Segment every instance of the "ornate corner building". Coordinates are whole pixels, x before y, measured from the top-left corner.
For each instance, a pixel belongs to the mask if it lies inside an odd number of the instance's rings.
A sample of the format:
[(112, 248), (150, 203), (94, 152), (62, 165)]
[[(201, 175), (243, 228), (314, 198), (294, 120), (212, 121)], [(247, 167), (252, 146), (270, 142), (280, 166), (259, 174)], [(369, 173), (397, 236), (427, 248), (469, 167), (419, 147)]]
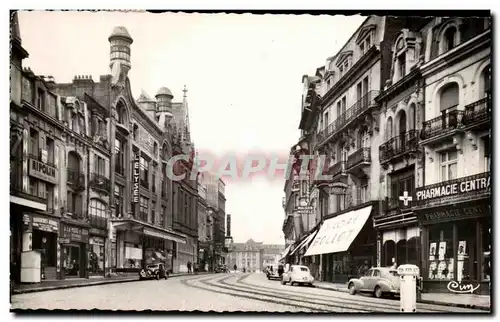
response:
[(16, 282), (24, 282), (32, 279), (25, 263), (38, 259), (42, 268), (41, 278), (47, 280), (103, 275), (112, 272), (135, 272), (146, 264), (161, 262), (172, 272), (187, 270), (187, 262), (196, 263), (198, 256), (198, 193), (197, 180), (190, 180), (191, 160), (176, 163), (174, 171), (187, 174), (184, 180), (174, 181), (167, 176), (167, 162), (171, 157), (180, 154), (194, 156), (194, 147), (190, 137), (187, 92), (185, 87), (182, 102), (174, 102), (172, 92), (163, 86), (153, 100), (144, 91), (137, 101), (132, 96), (128, 74), (131, 67), (130, 57), (133, 40), (124, 27), (116, 27), (110, 37), (110, 75), (103, 75), (97, 83), (89, 76), (76, 76), (71, 83), (56, 83), (52, 77), (37, 76), (29, 69), (23, 69), (21, 61), (29, 55), (21, 45), (18, 20), (16, 12), (11, 19), (11, 56), (10, 151), (11, 173), (10, 197), (11, 205), (11, 261), (14, 267), (13, 274)]
[[(310, 154), (326, 156), (323, 172), (331, 177), (327, 180), (319, 179), (312, 175), (306, 178), (291, 178), (286, 182), (284, 204), (286, 216), (283, 228), (287, 244), (284, 260), (308, 264), (320, 280), (343, 282), (362, 272), (363, 267), (414, 264), (421, 268), (425, 290), (444, 289), (450, 280), (478, 282), (482, 285), (481, 292), (487, 292), (490, 278), (491, 226), (490, 153), (491, 129), (491, 35), (490, 18), (419, 18), (370, 16), (359, 28), (337, 54), (327, 59), (325, 66), (319, 67), (314, 76), (303, 76), (304, 89), (300, 127), (302, 136), (296, 146)], [(327, 230), (338, 233), (333, 236)]]

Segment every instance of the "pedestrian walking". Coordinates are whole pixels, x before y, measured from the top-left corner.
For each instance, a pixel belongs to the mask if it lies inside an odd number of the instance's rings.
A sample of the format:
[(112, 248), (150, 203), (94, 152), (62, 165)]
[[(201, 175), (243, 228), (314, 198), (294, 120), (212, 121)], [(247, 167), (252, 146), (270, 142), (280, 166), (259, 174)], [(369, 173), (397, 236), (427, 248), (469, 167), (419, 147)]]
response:
[(188, 273), (192, 273), (192, 268), (191, 270), (192, 266), (192, 265), (190, 261), (189, 260), (187, 264), (188, 272)]

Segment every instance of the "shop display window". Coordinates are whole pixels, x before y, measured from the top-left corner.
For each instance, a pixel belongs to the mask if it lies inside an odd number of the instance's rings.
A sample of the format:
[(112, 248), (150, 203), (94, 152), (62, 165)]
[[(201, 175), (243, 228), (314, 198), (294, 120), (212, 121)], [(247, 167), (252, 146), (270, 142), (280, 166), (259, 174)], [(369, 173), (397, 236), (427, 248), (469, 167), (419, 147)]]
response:
[(482, 271), (481, 273), (483, 281), (490, 281), (491, 277), (491, 229), (492, 225), (491, 220), (484, 220), (480, 223), (482, 223), (482, 246), (483, 260), (481, 265)]
[(428, 278), (431, 280), (443, 280), (447, 281), (454, 278), (454, 262), (456, 258), (453, 252), (453, 224), (444, 224), (429, 228), (429, 263)]
[(127, 268), (141, 268), (141, 263), (143, 256), (143, 254), (142, 245), (135, 244), (129, 243), (125, 243), (125, 256), (124, 267)]
[(96, 244), (92, 244), (94, 245), (90, 245), (89, 256), (89, 273), (93, 275), (98, 275), (103, 274), (104, 270), (104, 245)]
[(462, 281), (477, 280), (478, 276), (477, 271), (477, 263), (478, 257), (476, 241), (476, 220), (469, 220), (465, 221), (456, 222), (457, 228), (457, 237), (458, 241), (457, 250), (457, 280)]

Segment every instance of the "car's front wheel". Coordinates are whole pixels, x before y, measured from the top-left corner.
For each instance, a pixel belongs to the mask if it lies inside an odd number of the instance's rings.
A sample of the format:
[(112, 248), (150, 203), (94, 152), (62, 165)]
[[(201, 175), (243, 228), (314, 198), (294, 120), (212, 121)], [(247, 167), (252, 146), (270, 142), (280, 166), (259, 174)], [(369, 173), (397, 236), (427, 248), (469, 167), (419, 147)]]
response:
[(352, 295), (355, 295), (356, 293), (356, 288), (354, 284), (355, 283), (350, 283), (348, 289), (349, 289), (349, 293)]
[(282, 279), (281, 282), (282, 285), (285, 285), (286, 283), (286, 281)]
[(382, 291), (382, 289), (378, 286), (376, 286), (374, 292), (374, 296), (377, 298), (381, 298), (383, 294)]

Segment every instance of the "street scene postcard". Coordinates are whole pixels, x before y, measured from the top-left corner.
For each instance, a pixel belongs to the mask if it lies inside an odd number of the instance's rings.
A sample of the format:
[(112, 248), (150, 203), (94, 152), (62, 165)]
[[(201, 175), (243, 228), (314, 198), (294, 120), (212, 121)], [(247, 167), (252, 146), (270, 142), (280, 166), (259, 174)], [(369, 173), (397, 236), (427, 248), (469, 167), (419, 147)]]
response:
[(12, 10), (10, 14), (10, 112), (3, 120), (9, 122), (10, 306), (12, 312), (31, 310), (99, 310), (181, 312), (380, 313), (491, 314), (492, 270), (492, 12), (438, 11), (430, 15), (416, 12), (375, 14), (221, 12), (81, 11)]

